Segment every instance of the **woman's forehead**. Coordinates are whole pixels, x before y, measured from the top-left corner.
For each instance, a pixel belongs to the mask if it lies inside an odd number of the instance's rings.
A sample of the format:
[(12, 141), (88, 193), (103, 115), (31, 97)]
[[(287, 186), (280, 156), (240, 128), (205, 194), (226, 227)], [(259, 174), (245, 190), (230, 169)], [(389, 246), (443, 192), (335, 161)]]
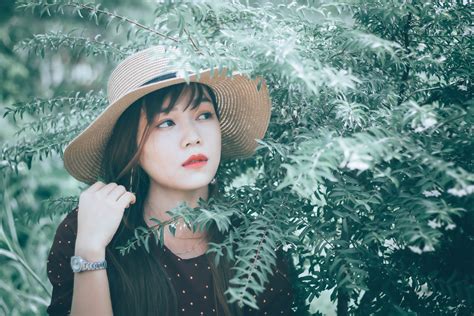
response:
[[(208, 103), (212, 106), (212, 100), (206, 88), (202, 89), (202, 94), (201, 99), (199, 104), (196, 104), (199, 94), (198, 88), (196, 85), (194, 88), (189, 85), (186, 85), (181, 92), (176, 101), (170, 109), (170, 104), (172, 95), (173, 94), (169, 93), (164, 97), (162, 107), (160, 113), (168, 113), (178, 111), (193, 110), (194, 107), (198, 108), (202, 103)], [(193, 88), (194, 89), (194, 96), (193, 93)]]
[[(192, 101), (191, 99), (192, 93), (192, 89), (193, 89), (190, 85), (186, 85), (174, 104), (172, 108), (170, 108), (170, 104), (172, 93), (168, 93), (163, 99), (163, 103), (160, 111), (155, 113), (154, 116), (156, 119), (160, 114), (165, 113), (165, 114), (173, 112), (178, 111), (184, 112), (186, 108), (186, 110), (193, 110), (193, 102), (197, 101), (199, 94), (197, 86)], [(203, 104), (207, 104), (212, 106), (213, 102), (208, 90), (204, 88), (201, 98), (201, 102), (195, 105), (195, 111)], [(143, 105), (141, 108), (141, 117), (146, 115), (146, 110)]]

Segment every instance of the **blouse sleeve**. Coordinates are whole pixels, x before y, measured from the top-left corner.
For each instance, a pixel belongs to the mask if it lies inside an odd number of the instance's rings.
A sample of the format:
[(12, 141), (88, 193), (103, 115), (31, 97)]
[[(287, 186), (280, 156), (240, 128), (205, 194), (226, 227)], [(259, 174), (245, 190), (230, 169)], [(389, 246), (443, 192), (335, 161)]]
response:
[(294, 294), (290, 278), (289, 277), (289, 266), (290, 264), (284, 252), (280, 249), (277, 253), (277, 259), (274, 273), (271, 277), (264, 293), (259, 301), (261, 307), (258, 314), (259, 316), (274, 315), (294, 315), (292, 308), (294, 298)]
[(48, 256), (47, 265), (47, 276), (53, 288), (51, 302), (47, 309), (48, 315), (53, 315), (57, 316), (68, 315), (70, 312), (72, 301), (74, 275), (70, 267), (70, 259), (74, 254), (77, 229), (77, 208), (67, 215), (59, 225), (56, 231), (54, 239)]

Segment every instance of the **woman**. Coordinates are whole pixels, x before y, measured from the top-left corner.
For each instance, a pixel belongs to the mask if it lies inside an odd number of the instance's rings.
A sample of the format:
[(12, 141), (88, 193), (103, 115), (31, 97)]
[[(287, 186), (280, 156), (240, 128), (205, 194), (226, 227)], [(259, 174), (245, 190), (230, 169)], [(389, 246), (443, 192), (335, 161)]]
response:
[(255, 139), (264, 137), (270, 117), (270, 101), (265, 84), (257, 91), (257, 82), (235, 73), (232, 77), (207, 70), (189, 75), (189, 83), (185, 83), (184, 70), (173, 65), (176, 49), (157, 46), (139, 52), (123, 60), (113, 72), (108, 83), (109, 106), (78, 136), (65, 148), (64, 161), (66, 170), (77, 179), (92, 185), (80, 194), (78, 207), (67, 215), (58, 228), (48, 259), (48, 276), (53, 286), (53, 297), (47, 312), (52, 315), (144, 315), (291, 315), (292, 290), (287, 275), (287, 263), (279, 251), (277, 264), (264, 292), (257, 297), (259, 310), (228, 303), (224, 294), (232, 277), (231, 262), (223, 260), (216, 267), (212, 253), (207, 254), (208, 242), (220, 242), (223, 237), (214, 226), (205, 231), (192, 231), (182, 222), (178, 223), (174, 236), (166, 226), (164, 232), (164, 246), (151, 242), (149, 252), (141, 246), (123, 257), (116, 249), (133, 237), (135, 228), (156, 225), (152, 218), (164, 221), (171, 219), (166, 212), (185, 202), (191, 207), (197, 207), (199, 198), (205, 200), (219, 193), (216, 175), (221, 160), (251, 156), (257, 145)]

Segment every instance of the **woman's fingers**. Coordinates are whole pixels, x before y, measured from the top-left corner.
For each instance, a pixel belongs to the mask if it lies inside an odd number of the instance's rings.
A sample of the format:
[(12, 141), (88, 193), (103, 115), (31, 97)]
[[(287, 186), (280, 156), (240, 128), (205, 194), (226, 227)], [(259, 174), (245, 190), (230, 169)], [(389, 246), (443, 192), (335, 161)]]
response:
[(104, 196), (106, 196), (110, 194), (118, 185), (117, 183), (111, 182), (113, 183), (109, 183), (98, 190), (97, 193), (102, 194)]
[(114, 201), (118, 201), (119, 198), (126, 192), (126, 188), (124, 186), (120, 185), (119, 185), (115, 187), (108, 193), (107, 197), (113, 200)]
[(117, 202), (118, 202), (121, 207), (125, 208), (129, 207), (130, 204), (134, 204), (136, 202), (136, 198), (134, 194), (130, 192), (127, 191), (127, 192), (120, 196), (120, 197)]
[(95, 192), (113, 201), (118, 202), (119, 206), (125, 208), (129, 206), (129, 204), (134, 204), (136, 201), (136, 196), (132, 193), (127, 191), (123, 185), (118, 185), (117, 183), (113, 182), (106, 184), (100, 181), (98, 181), (91, 186), (88, 190)]
[(94, 191), (94, 192), (99, 190), (105, 186), (105, 183), (101, 182), (102, 181), (98, 181), (96, 182), (89, 187), (86, 191)]
[[(130, 192), (129, 193), (123, 185), (116, 185), (112, 187), (107, 196), (107, 198), (113, 200), (111, 201), (117, 202), (120, 206), (121, 207), (126, 208), (131, 202), (131, 204), (135, 203), (136, 198), (134, 194)], [(128, 195), (126, 194), (130, 195), (131, 193), (132, 197), (131, 197), (126, 198), (127, 203), (120, 199), (125, 195)], [(127, 204), (122, 204), (125, 203)]]

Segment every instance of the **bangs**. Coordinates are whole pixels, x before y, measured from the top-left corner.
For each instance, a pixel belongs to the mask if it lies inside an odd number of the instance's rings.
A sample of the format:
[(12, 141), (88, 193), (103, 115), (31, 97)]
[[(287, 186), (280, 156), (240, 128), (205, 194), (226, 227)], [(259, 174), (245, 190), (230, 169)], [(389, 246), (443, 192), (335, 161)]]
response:
[[(202, 101), (207, 101), (213, 104), (213, 100), (210, 100), (204, 93), (204, 89), (202, 84), (192, 83), (190, 85), (191, 91), (190, 95), (186, 101), (187, 105), (184, 110), (186, 110), (191, 106), (192, 111), (199, 106)], [(173, 86), (175, 88), (170, 91), (164, 98), (170, 96), (170, 102), (167, 108), (161, 110), (160, 113), (164, 113), (168, 114), (175, 106), (176, 102), (183, 92), (187, 85), (185, 84), (180, 84)]]
[[(187, 86), (191, 88), (191, 92), (186, 102), (187, 104), (185, 108), (186, 111), (190, 106), (192, 110), (196, 109), (204, 100), (212, 103), (218, 119), (220, 119), (217, 109), (217, 103), (215, 95), (212, 89), (206, 85), (194, 82), (192, 82), (188, 85), (187, 83), (181, 83), (164, 88), (151, 93), (143, 97), (143, 105), (145, 108), (147, 116), (147, 121), (150, 123), (161, 113), (169, 114), (171, 110), (175, 107), (177, 101)], [(167, 107), (163, 109), (163, 102), (169, 97), (170, 102)], [(211, 99), (208, 98), (204, 91), (206, 89)]]

